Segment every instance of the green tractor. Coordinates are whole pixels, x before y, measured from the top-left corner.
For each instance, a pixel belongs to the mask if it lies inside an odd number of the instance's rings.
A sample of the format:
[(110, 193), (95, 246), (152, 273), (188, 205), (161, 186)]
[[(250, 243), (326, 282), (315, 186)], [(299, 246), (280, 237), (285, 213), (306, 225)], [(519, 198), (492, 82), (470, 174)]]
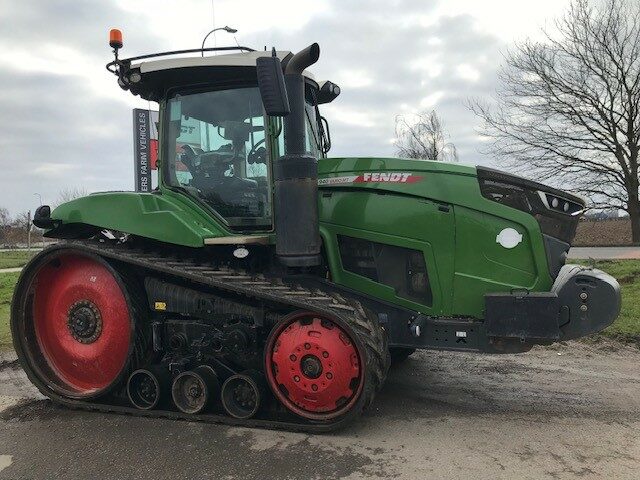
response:
[(492, 169), (394, 158), (326, 158), (331, 145), (328, 125), (319, 108), (339, 96), (340, 88), (330, 81), (319, 82), (306, 70), (320, 58), (317, 43), (295, 54), (284, 51), (256, 51), (242, 47), (192, 50), (118, 59), (121, 37), (113, 30), (111, 42), (116, 59), (107, 66), (123, 89), (159, 105), (158, 187), (150, 193), (126, 192), (96, 193), (56, 207), (40, 206), (33, 222), (59, 241), (34, 257), (23, 270), (14, 295), (11, 323), (15, 349), (26, 374), (42, 393), (58, 403), (77, 408), (309, 431), (324, 431), (344, 425), (368, 407), (384, 383), (391, 362), (403, 360), (418, 348), (499, 353), (525, 352), (535, 345), (573, 339), (602, 330), (618, 316), (621, 302), (619, 285), (612, 277), (596, 269), (564, 264), (585, 202), (571, 194)]

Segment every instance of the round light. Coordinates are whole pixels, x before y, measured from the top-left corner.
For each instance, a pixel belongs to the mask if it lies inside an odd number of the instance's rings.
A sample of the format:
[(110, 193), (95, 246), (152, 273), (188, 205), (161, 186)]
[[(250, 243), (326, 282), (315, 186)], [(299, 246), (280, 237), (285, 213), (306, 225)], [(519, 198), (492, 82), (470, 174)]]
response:
[(335, 96), (339, 95), (341, 91), (339, 86), (338, 85), (334, 85), (333, 92)]
[(141, 74), (137, 72), (134, 72), (129, 75), (129, 81), (133, 83), (138, 83), (141, 79)]
[(506, 249), (511, 249), (515, 247), (522, 242), (523, 236), (516, 230), (512, 228), (505, 228), (498, 234), (496, 238), (496, 242)]
[(563, 212), (568, 212), (569, 208), (569, 204), (570, 203), (566, 202), (565, 201), (563, 209), (565, 211)]
[(557, 208), (559, 205), (559, 200), (557, 198), (553, 198), (551, 204), (553, 208)]

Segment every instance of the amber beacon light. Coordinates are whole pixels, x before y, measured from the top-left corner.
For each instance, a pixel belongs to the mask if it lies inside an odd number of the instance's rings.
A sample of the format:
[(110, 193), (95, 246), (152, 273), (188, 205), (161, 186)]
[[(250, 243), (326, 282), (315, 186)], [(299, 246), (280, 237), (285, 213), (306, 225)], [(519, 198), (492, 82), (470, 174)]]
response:
[(123, 47), (123, 41), (122, 32), (118, 29), (111, 29), (109, 33), (109, 44), (112, 48), (117, 49), (119, 49)]

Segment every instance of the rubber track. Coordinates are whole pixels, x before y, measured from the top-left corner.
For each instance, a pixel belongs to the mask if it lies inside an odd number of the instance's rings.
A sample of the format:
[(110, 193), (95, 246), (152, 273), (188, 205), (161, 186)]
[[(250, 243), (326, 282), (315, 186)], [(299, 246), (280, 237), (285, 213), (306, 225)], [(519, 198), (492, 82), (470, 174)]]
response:
[[(361, 399), (353, 410), (331, 423), (312, 423), (301, 418), (297, 421), (283, 421), (259, 419), (239, 420), (225, 415), (213, 414), (190, 415), (179, 412), (158, 410), (144, 411), (132, 407), (68, 399), (46, 391), (41, 392), (56, 402), (69, 408), (126, 414), (147, 417), (158, 417), (234, 425), (316, 433), (332, 431), (342, 427), (354, 420), (373, 402), (375, 395), (385, 382), (390, 363), (386, 333), (373, 314), (366, 312), (359, 302), (337, 293), (286, 284), (278, 279), (270, 279), (262, 275), (253, 276), (247, 272), (217, 267), (190, 259), (167, 256), (158, 251), (132, 247), (128, 244), (113, 244), (94, 241), (64, 241), (48, 248), (39, 256), (56, 251), (69, 249), (83, 251), (125, 264), (127, 269), (131, 266), (142, 268), (152, 273), (172, 276), (271, 304), (290, 311), (301, 310), (312, 311), (338, 320), (347, 325), (366, 350), (366, 380)], [(114, 266), (117, 270), (122, 271), (122, 267)]]

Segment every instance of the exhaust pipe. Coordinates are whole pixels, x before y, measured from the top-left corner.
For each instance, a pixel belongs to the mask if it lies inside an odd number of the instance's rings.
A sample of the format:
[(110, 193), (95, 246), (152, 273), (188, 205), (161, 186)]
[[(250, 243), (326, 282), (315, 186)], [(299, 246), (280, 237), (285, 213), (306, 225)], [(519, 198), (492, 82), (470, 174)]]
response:
[(304, 70), (318, 61), (320, 53), (320, 48), (318, 43), (314, 43), (289, 58), (289, 59), (285, 66), (285, 74), (299, 74), (301, 75)]
[(291, 112), (284, 118), (285, 136), (285, 154), (274, 162), (276, 248), (276, 254), (283, 265), (290, 267), (307, 267), (319, 265), (321, 261), (320, 252), (321, 248), (319, 232), (317, 172), (317, 158), (306, 151), (305, 89), (302, 72), (318, 60), (320, 52), (319, 44), (315, 43), (285, 60), (284, 77)]

